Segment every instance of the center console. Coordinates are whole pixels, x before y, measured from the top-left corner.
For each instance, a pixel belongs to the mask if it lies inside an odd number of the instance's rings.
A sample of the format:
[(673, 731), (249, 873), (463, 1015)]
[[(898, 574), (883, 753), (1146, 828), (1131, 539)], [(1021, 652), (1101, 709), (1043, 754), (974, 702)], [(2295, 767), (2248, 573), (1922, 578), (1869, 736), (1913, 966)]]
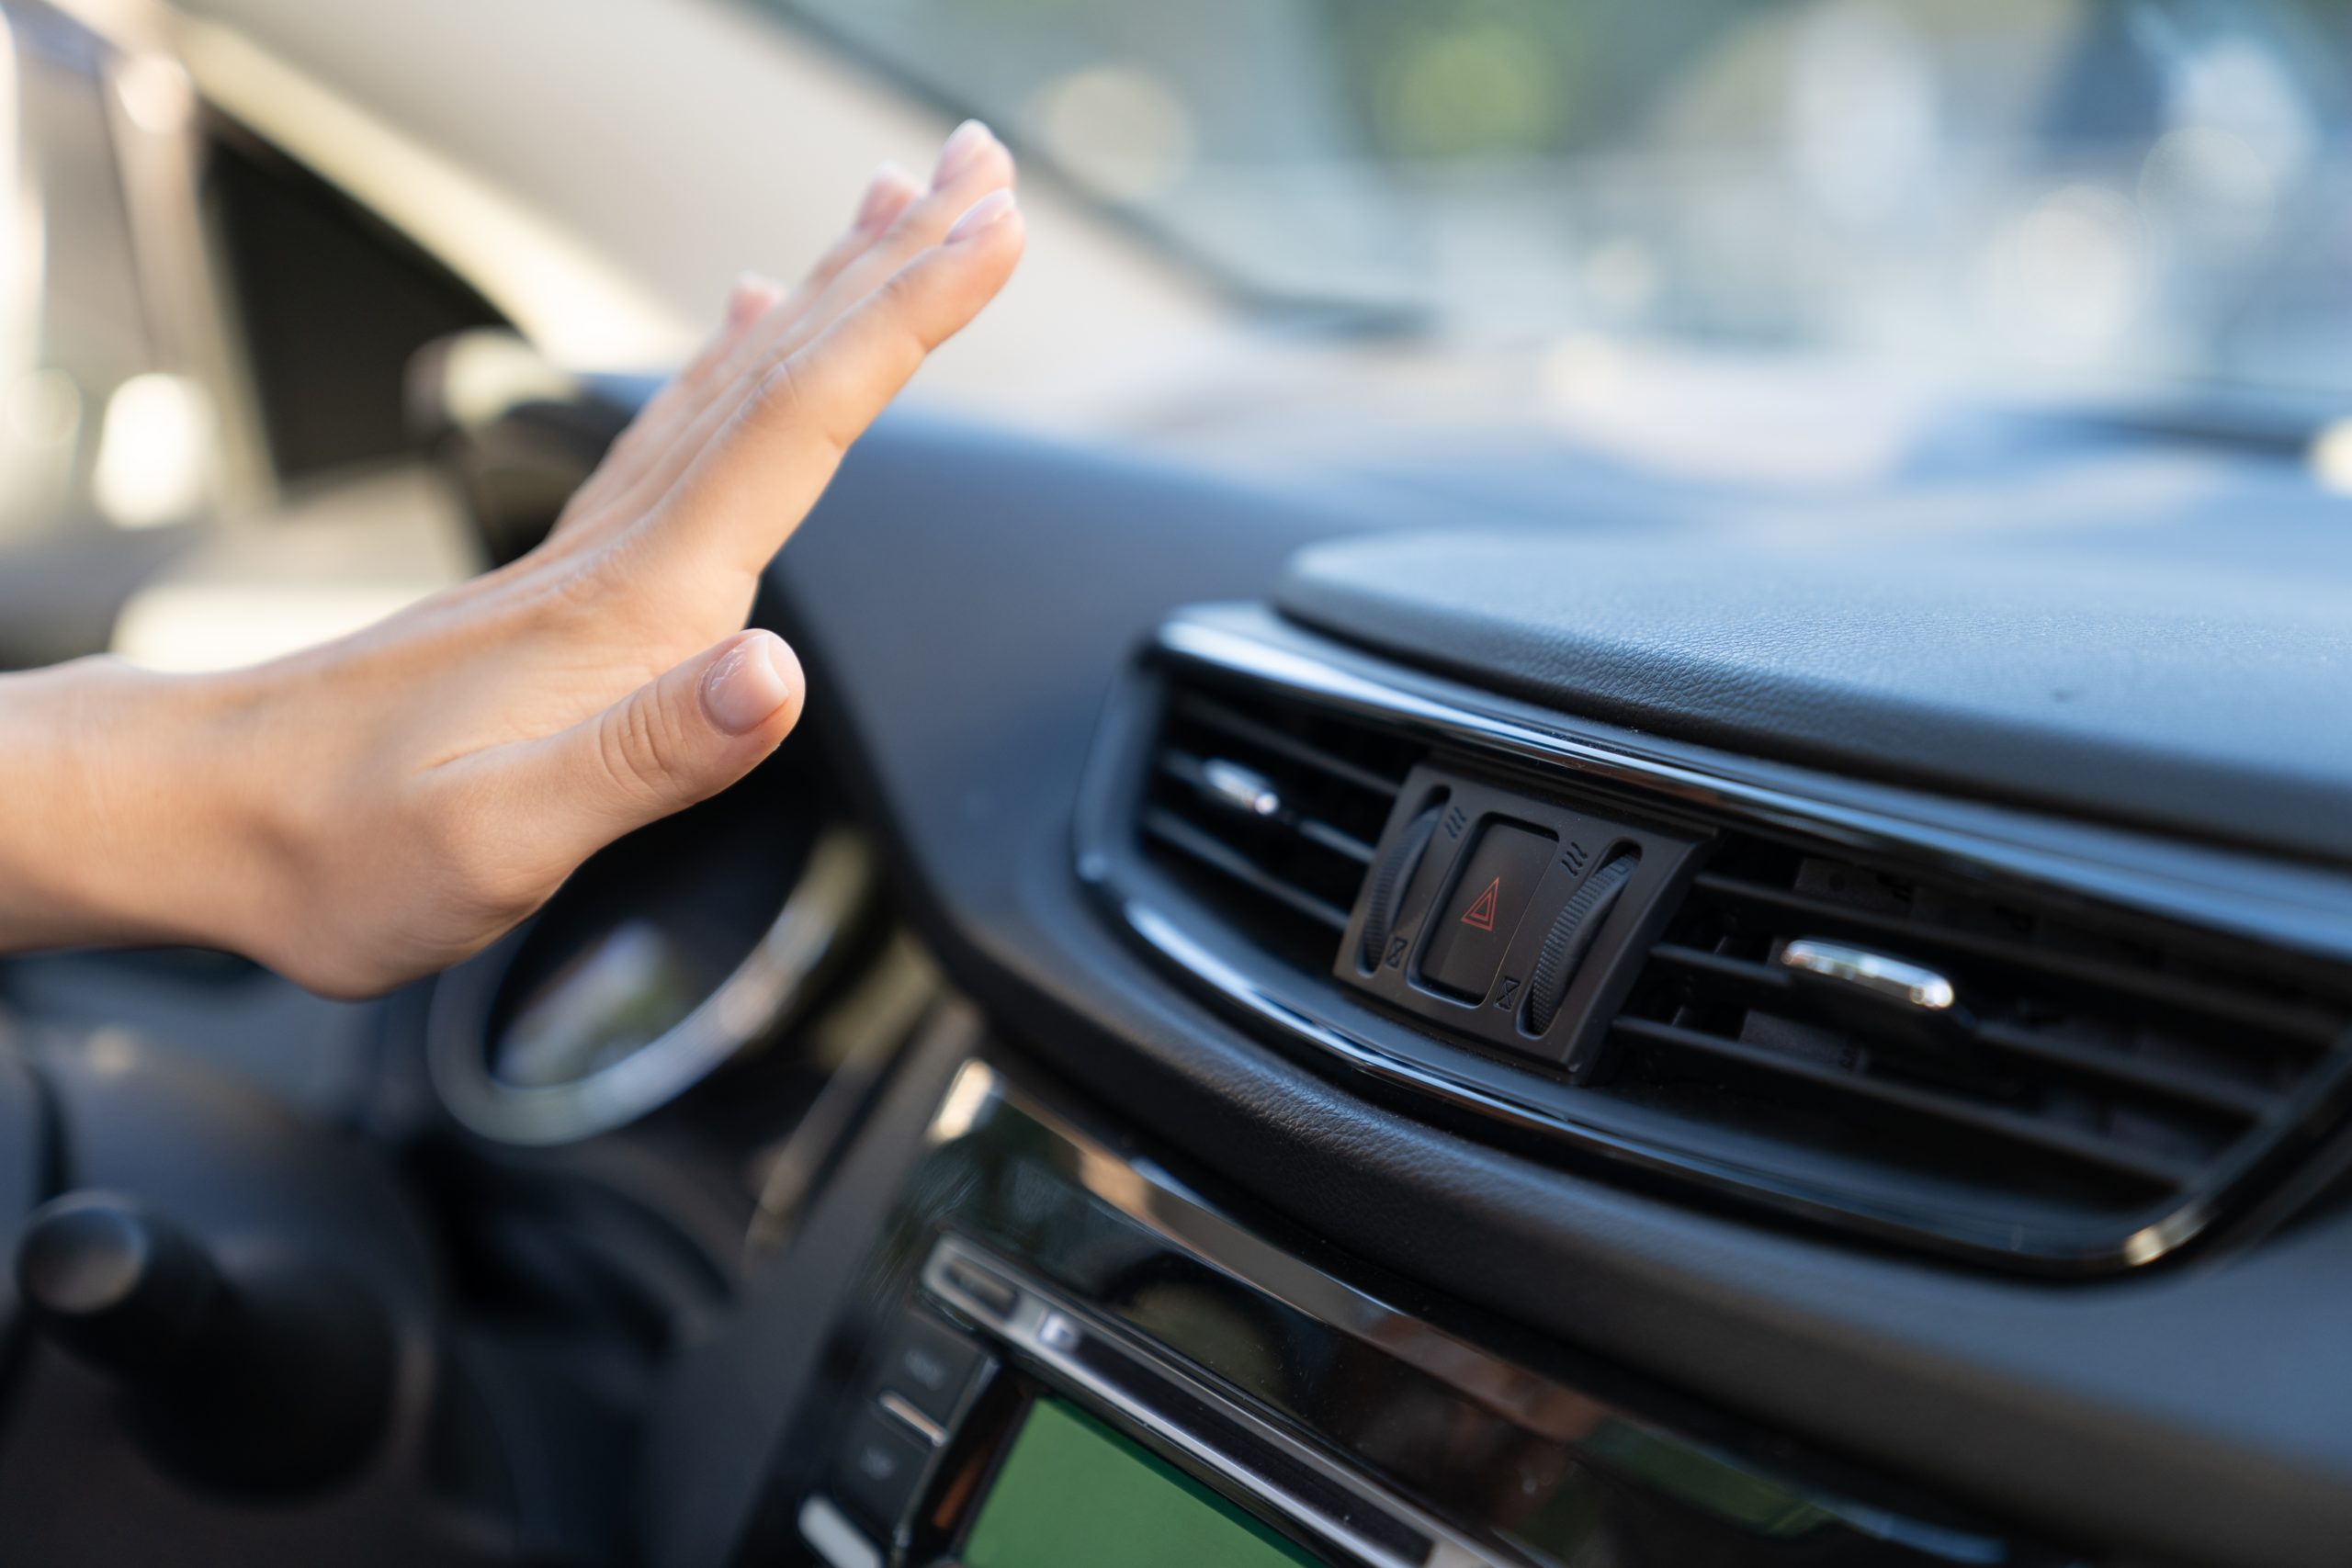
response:
[[(756, 1337), (715, 1353), (747, 1404), (763, 1391), (789, 1404), (757, 1475), (765, 1497), (727, 1554), (732, 1561), (1021, 1568), (1314, 1563), (1420, 1568), (1510, 1564), (2055, 1562), (2066, 1552), (1745, 1425), (1674, 1392), (1457, 1308), (1437, 1293), (1372, 1273), (1273, 1216), (1227, 1206), (1057, 1092), (968, 1020), (922, 1112), (899, 1127), (903, 1148), (864, 1256), (836, 1260), (837, 1294), (820, 1301), (820, 1216), (781, 1270), (777, 1311), (821, 1315), (806, 1368), (784, 1367)], [(879, 1167), (853, 1160), (840, 1179), (854, 1185)]]

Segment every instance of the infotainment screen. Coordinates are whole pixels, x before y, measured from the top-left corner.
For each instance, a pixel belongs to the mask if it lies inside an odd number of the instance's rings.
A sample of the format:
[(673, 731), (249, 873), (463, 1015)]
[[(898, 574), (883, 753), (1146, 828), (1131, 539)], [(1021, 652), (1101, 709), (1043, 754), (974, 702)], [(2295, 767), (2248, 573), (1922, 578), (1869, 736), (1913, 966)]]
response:
[(1066, 1403), (1041, 1401), (1030, 1409), (967, 1539), (961, 1559), (967, 1568), (1310, 1568), (1317, 1562), (1220, 1496)]

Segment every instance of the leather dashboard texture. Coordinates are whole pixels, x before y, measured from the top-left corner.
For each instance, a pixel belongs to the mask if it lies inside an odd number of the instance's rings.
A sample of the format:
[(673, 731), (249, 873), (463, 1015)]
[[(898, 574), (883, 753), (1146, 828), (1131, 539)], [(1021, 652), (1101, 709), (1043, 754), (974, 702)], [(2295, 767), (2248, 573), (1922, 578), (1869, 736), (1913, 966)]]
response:
[(1419, 533), (1340, 541), (1308, 549), (1290, 566), (1276, 594), (1294, 620), (1380, 653), (1594, 720), (1848, 773), (2338, 862), (2352, 856), (2352, 535), (2339, 517), (2251, 526), (2222, 519), (2096, 537), (2027, 530), (1911, 543), (1851, 525), (1763, 538), (1736, 528), (1639, 539), (1563, 533)]

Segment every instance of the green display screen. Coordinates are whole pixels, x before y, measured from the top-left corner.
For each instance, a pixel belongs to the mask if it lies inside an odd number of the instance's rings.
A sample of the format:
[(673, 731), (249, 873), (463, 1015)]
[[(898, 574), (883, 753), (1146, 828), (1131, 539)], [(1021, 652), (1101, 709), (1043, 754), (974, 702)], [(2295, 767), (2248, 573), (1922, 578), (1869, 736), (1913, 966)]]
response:
[(980, 1513), (961, 1556), (967, 1568), (1313, 1568), (1315, 1560), (1206, 1487), (1138, 1448), (1076, 1408), (1048, 1400), (1032, 1406)]

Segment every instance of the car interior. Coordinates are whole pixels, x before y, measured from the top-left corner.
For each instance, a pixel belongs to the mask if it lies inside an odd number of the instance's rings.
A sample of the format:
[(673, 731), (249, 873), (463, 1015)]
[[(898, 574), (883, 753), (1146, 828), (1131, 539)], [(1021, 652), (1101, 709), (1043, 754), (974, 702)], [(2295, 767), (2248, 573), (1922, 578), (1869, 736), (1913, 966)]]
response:
[(347, 630), (532, 548), (747, 266), (797, 267), (838, 224), (865, 170), (983, 114), (1021, 156), (1031, 256), (1011, 291), (867, 435), (763, 581), (755, 610), (809, 671), (806, 717), (743, 784), (612, 845), (481, 955), (373, 1000), (328, 1000), (228, 953), (70, 950), (0, 959), (0, 1563), (502, 1568), (1826, 1567), (1835, 1564), (2340, 1564), (2352, 1548), (2352, 14), (2317, 0), (1287, 1), (1141, 8), (1092, 0), (0, 1), (0, 668), (107, 652), (167, 670), (232, 667)]

